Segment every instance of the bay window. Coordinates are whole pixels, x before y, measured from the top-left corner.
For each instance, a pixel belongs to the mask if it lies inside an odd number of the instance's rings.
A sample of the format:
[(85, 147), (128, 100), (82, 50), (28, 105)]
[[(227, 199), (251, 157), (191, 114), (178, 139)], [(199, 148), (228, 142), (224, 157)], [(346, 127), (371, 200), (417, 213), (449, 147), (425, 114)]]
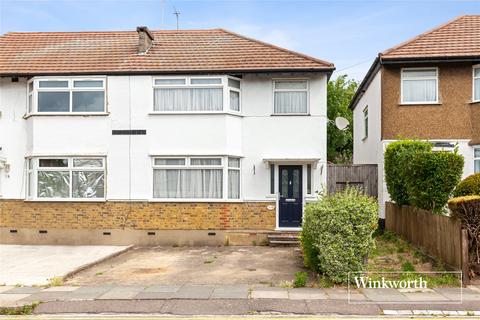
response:
[(308, 114), (308, 82), (305, 80), (278, 80), (274, 82), (274, 114)]
[(28, 159), (27, 181), (27, 198), (32, 199), (68, 199), (72, 200), (101, 199), (105, 198), (105, 158), (65, 157), (42, 157)]
[(401, 74), (401, 103), (406, 104), (419, 104), (438, 103), (438, 72), (437, 68), (408, 68), (406, 69), (402, 69)]
[(28, 84), (28, 113), (94, 113), (105, 112), (106, 108), (105, 95), (105, 78), (94, 78), (90, 79), (78, 78), (54, 79), (50, 78), (33, 78)]
[(188, 112), (192, 113), (211, 112), (240, 111), (240, 80), (235, 78), (224, 76), (206, 76), (204, 77), (182, 77), (154, 78), (153, 82), (154, 94), (154, 104), (153, 111), (160, 113)]
[[(171, 158), (157, 157), (153, 158), (153, 198), (158, 199), (240, 199), (240, 158), (235, 158), (215, 156), (211, 157), (195, 157), (177, 157)], [(224, 186), (228, 187), (224, 190)]]
[(473, 68), (473, 101), (476, 102), (480, 101), (480, 66)]

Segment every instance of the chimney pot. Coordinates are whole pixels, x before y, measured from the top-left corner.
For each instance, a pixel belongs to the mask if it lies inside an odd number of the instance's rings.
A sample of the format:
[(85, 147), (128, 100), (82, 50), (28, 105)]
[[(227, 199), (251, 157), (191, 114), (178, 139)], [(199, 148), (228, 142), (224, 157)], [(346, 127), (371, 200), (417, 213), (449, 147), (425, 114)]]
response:
[(150, 31), (146, 26), (140, 26), (138, 27), (137, 28), (137, 32), (139, 36), (138, 49), (138, 53), (141, 54), (145, 54), (152, 47), (154, 38), (153, 34)]

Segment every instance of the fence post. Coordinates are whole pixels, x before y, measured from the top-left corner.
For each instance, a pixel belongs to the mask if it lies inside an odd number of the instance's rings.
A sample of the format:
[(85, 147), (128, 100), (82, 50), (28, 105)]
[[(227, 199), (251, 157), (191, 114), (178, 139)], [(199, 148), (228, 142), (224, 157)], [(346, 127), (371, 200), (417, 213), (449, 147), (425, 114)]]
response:
[(461, 229), (461, 263), (462, 269), (461, 267), (462, 273), (462, 284), (464, 287), (468, 285), (470, 281), (469, 280), (469, 247), (468, 234), (467, 230), (463, 229)]

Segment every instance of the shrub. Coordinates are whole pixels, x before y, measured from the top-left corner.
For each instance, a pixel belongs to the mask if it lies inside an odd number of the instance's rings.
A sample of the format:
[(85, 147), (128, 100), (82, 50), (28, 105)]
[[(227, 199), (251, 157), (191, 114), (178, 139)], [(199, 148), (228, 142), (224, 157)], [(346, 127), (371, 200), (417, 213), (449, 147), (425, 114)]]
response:
[(295, 279), (293, 285), (293, 286), (297, 288), (300, 287), (305, 287), (307, 282), (308, 276), (307, 272), (296, 272), (295, 275)]
[(467, 229), (469, 240), (470, 261), (474, 263), (480, 264), (480, 195), (471, 195), (467, 196), (453, 198), (448, 201), (448, 205), (452, 212), (452, 216), (458, 218), (462, 221), (462, 225)]
[(454, 196), (457, 197), (472, 195), (480, 195), (480, 173), (478, 173), (469, 176), (460, 182), (454, 191)]
[(306, 266), (319, 273), (323, 274), (333, 281), (339, 283), (344, 283), (348, 281), (348, 272), (364, 272), (364, 260), (375, 246), (372, 236), (377, 226), (378, 205), (376, 200), (365, 195), (355, 188), (348, 188), (343, 191), (325, 196), (316, 202), (308, 204), (305, 211), (301, 237), (301, 242)]
[(405, 175), (406, 168), (408, 167), (408, 158), (412, 153), (432, 151), (432, 144), (424, 141), (410, 140), (400, 140), (402, 141), (391, 142), (386, 148), (384, 156), (384, 166), (386, 185), (391, 199), (399, 205), (409, 204), (409, 199), (406, 188)]
[(423, 209), (432, 211), (436, 213), (441, 213), (448, 201), (455, 187), (460, 180), (463, 171), (464, 163), (463, 157), (455, 152), (439, 151), (441, 152), (417, 152), (408, 157), (408, 165), (405, 171), (405, 181), (407, 193), (410, 204)]

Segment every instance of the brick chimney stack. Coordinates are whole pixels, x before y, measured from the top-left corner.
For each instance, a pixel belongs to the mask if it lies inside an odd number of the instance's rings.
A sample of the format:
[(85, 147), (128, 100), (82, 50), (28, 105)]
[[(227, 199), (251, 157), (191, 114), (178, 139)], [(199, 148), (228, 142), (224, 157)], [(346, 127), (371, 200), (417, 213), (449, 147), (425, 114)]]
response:
[(138, 50), (138, 54), (146, 54), (148, 50), (152, 47), (154, 38), (153, 34), (152, 34), (146, 26), (140, 26), (138, 27), (137, 28), (137, 32), (139, 36)]

